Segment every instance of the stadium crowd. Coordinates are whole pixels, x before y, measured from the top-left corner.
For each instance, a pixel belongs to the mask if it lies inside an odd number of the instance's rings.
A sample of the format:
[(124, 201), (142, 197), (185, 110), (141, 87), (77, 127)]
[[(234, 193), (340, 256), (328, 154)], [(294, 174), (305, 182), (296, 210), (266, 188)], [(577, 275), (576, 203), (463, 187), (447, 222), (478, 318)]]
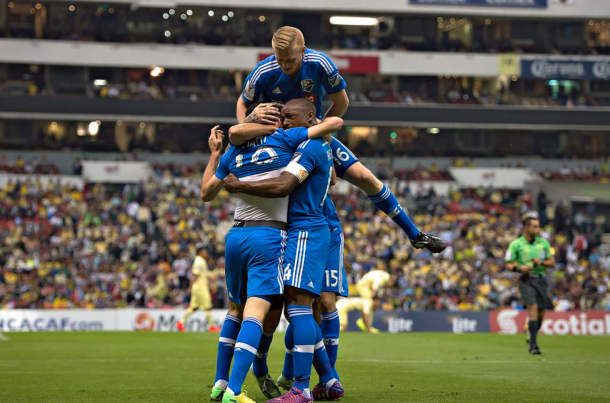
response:
[[(224, 254), (224, 237), (232, 224), (233, 203), (224, 191), (212, 205), (199, 201), (199, 183), (164, 185), (153, 181), (142, 185), (111, 186), (99, 184), (80, 190), (51, 183), (46, 185), (31, 181), (24, 183), (10, 183), (0, 189), (0, 308), (53, 308), (168, 307), (187, 303), (188, 280), (192, 259), (198, 244), (206, 245), (210, 253), (210, 267), (216, 270), (210, 283), (214, 307), (226, 307), (226, 297), (223, 284)], [(388, 270), (393, 276), (383, 295), (384, 310), (482, 310), (517, 304), (516, 274), (503, 270), (503, 257), (509, 242), (519, 235), (521, 217), (533, 208), (531, 196), (484, 189), (454, 190), (447, 197), (423, 190), (412, 195), (402, 187), (405, 182), (394, 181), (393, 186), (422, 230), (439, 234), (449, 245), (442, 255), (433, 257), (427, 250), (416, 251), (388, 218), (379, 214), (361, 193), (354, 191), (334, 196), (345, 230), (346, 267), (352, 284), (372, 268)], [(556, 309), (610, 309), (610, 245), (602, 243), (604, 218), (593, 216), (575, 220), (566, 207), (546, 204), (540, 213), (545, 235), (557, 249), (557, 267), (550, 274), (551, 287)]]

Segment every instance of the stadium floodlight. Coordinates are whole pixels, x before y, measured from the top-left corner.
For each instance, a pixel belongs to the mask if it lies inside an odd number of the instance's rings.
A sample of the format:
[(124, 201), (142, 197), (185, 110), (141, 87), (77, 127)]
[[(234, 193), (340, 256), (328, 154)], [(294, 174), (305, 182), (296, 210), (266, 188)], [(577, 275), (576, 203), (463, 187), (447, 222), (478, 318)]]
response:
[(169, 14), (168, 13), (164, 13), (163, 16), (164, 19), (169, 19)]
[(211, 10), (208, 12), (208, 16), (213, 17), (215, 13), (213, 12), (215, 11)]
[(233, 11), (229, 11), (227, 15), (229, 16), (227, 17), (233, 17), (234, 16), (234, 12)]
[(88, 127), (88, 131), (89, 135), (94, 136), (96, 136), (99, 132), (99, 126), (97, 122), (98, 121), (93, 121), (89, 123)]
[(152, 66), (154, 67), (151, 67), (150, 72), (151, 77), (157, 77), (164, 73), (164, 71), (165, 71), (163, 67), (156, 66)]
[(169, 37), (171, 36), (171, 32), (168, 30), (166, 30), (164, 34), (166, 36), (164, 37)]
[(103, 86), (107, 85), (107, 80), (101, 79), (97, 79), (93, 81), (94, 86)]
[(170, 15), (174, 15), (175, 14), (175, 10), (174, 9), (170, 9), (169, 12)]
[(438, 128), (429, 128), (428, 127), (427, 132), (431, 134), (436, 134), (440, 133), (440, 129)]
[(228, 17), (227, 15), (223, 15), (222, 17), (222, 21), (226, 21), (224, 22), (228, 21)]
[(189, 9), (189, 11), (188, 9), (186, 13), (188, 16), (192, 16), (193, 15), (193, 11)]
[(182, 20), (186, 20), (187, 19), (187, 15), (185, 14), (181, 14), (181, 18)]
[(370, 17), (363, 17), (341, 16), (332, 16), (330, 19), (330, 23), (333, 25), (337, 25), (360, 26), (376, 26), (380, 21), (376, 18)]

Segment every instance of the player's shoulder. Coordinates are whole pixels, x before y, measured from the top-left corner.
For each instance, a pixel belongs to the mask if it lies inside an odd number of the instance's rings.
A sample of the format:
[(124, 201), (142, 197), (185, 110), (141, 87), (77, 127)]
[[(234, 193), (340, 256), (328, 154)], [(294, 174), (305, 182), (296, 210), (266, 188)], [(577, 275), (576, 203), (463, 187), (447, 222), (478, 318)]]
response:
[(260, 62), (258, 64), (253, 70), (250, 76), (250, 80), (249, 81), (252, 85), (256, 84), (259, 80), (263, 80), (269, 76), (274, 75), (281, 74), (281, 70), (279, 65), (276, 60), (275, 55), (272, 55)]
[(303, 142), (298, 146), (298, 150), (306, 150), (310, 152), (319, 152), (323, 151), (330, 150), (330, 146), (326, 140), (322, 138), (318, 138), (316, 139), (309, 139)]
[(332, 73), (336, 68), (328, 56), (321, 52), (316, 51), (308, 48), (305, 52), (303, 59), (303, 63), (309, 66), (316, 68), (324, 69), (327, 74)]
[(523, 244), (524, 240), (524, 237), (522, 236), (519, 237), (510, 242), (509, 247), (515, 247), (520, 245)]
[(550, 242), (545, 238), (540, 236), (538, 238), (538, 242), (539, 242), (545, 246), (550, 246)]

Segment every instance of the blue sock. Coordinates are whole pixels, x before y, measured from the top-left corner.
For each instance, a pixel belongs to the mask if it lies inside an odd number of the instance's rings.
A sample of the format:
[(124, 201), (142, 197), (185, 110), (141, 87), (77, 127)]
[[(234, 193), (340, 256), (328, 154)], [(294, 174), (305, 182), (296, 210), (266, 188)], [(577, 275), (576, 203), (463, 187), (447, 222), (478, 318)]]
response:
[(253, 364), (253, 372), (257, 378), (264, 376), (268, 373), (267, 357), (273, 338), (273, 334), (270, 334), (263, 332), (259, 346)]
[(293, 327), (289, 324), (286, 331), (285, 336), (285, 345), (286, 349), (284, 365), (282, 372), (282, 374), (286, 380), (294, 380), (294, 364), (292, 354), (292, 349), (294, 348), (293, 331)]
[(316, 326), (316, 343), (314, 347), (314, 357), (313, 364), (315, 369), (318, 374), (320, 379), (320, 383), (328, 387), (332, 386), (332, 385), (336, 380), (325, 348), (321, 330), (319, 326)]
[(291, 305), (287, 307), (288, 314), (293, 330), (293, 338), (294, 342), (293, 355), (295, 378), (293, 386), (303, 392), (303, 396), (310, 398), (311, 394), (309, 388), (311, 369), (313, 362), (314, 348), (316, 336), (316, 328), (318, 326), (313, 317), (312, 308), (307, 306)]
[(421, 231), (417, 228), (413, 223), (388, 187), (384, 185), (381, 191), (375, 195), (369, 195), (370, 201), (380, 210), (390, 217), (398, 225), (399, 225), (411, 240), (415, 240)]
[(327, 354), (336, 379), (340, 381), (336, 368), (336, 362), (338, 354), (339, 344), (340, 322), (338, 312), (336, 309), (335, 311), (325, 314), (321, 314), (321, 329)]
[(235, 345), (235, 358), (227, 390), (229, 390), (235, 395), (239, 395), (244, 381), (252, 364), (260, 342), (262, 333), (262, 324), (257, 318), (249, 317), (244, 319), (243, 324)]
[(219, 343), (217, 357), (216, 375), (215, 380), (215, 385), (226, 389), (228, 382), (232, 359), (234, 354), (234, 347), (241, 328), (241, 320), (231, 315), (227, 314), (220, 333)]

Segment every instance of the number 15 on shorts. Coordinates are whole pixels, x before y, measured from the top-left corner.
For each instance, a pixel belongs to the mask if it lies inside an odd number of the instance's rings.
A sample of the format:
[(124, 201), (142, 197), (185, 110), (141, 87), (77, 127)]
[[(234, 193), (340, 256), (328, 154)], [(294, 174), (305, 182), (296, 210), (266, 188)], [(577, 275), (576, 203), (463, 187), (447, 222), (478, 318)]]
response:
[(336, 287), (338, 284), (338, 270), (325, 270), (326, 287)]

